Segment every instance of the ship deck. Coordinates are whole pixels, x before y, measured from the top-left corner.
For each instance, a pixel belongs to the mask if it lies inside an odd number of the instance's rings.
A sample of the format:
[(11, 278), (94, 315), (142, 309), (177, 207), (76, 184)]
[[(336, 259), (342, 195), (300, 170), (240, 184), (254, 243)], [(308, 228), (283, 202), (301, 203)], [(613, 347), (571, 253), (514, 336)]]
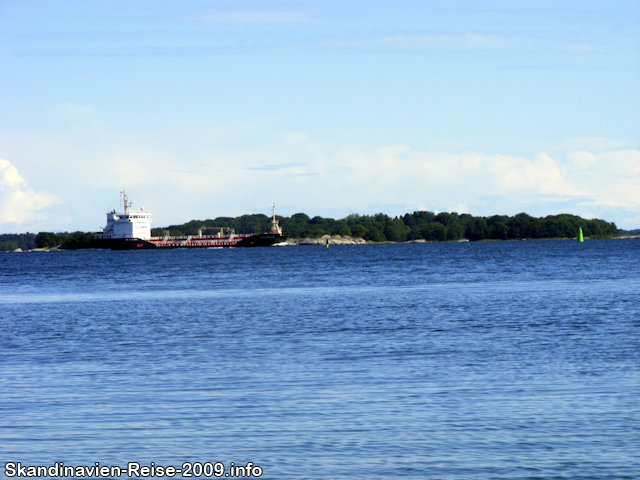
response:
[(147, 241), (160, 248), (193, 247), (227, 247), (234, 246), (243, 240), (251, 236), (250, 234), (238, 234), (231, 237), (205, 236), (181, 236), (159, 237), (152, 237)]

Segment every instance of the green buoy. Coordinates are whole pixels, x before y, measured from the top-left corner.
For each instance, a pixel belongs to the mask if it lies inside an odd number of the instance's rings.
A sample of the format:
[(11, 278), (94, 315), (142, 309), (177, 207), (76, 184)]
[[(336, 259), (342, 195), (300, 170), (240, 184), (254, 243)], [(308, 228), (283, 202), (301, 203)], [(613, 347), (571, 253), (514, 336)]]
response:
[(583, 237), (583, 233), (581, 227), (579, 227), (579, 233), (578, 231), (577, 241), (581, 243), (584, 241)]

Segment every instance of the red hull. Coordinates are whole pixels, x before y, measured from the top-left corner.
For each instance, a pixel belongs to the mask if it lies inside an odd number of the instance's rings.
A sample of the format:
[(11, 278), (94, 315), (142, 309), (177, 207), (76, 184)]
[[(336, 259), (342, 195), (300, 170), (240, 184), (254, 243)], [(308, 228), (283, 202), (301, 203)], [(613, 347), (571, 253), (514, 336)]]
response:
[(153, 237), (148, 240), (143, 240), (134, 238), (124, 239), (105, 239), (108, 248), (115, 250), (147, 249), (164, 248), (217, 248), (246, 247), (269, 246), (284, 241), (286, 237), (278, 232), (274, 233), (267, 233), (252, 235), (247, 234), (235, 235), (231, 237), (204, 236), (200, 237), (195, 236), (191, 237)]

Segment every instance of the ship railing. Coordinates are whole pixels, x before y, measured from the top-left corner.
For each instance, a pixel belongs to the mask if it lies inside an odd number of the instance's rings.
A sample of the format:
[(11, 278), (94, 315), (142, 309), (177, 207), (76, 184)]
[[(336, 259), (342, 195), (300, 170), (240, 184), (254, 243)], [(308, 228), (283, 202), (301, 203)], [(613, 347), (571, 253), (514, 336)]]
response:
[[(205, 240), (218, 241), (225, 240), (225, 237), (209, 236), (204, 236), (200, 237), (194, 236), (156, 236), (154, 237), (150, 237), (148, 241), (155, 242), (168, 242), (183, 241), (188, 240), (193, 243), (197, 243)], [(226, 237), (229, 239), (240, 239), (249, 237), (254, 234), (236, 234), (232, 237)]]

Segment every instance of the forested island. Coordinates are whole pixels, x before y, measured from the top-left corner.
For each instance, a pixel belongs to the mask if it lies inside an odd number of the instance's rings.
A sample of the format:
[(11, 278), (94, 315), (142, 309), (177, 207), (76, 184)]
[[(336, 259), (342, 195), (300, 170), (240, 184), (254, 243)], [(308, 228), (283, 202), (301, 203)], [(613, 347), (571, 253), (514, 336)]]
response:
[[(373, 242), (399, 242), (422, 239), (429, 241), (455, 241), (465, 238), (472, 241), (489, 240), (560, 238), (568, 238), (575, 237), (580, 226), (586, 236), (614, 236), (623, 234), (614, 224), (599, 219), (587, 220), (577, 216), (566, 214), (536, 218), (523, 213), (511, 217), (507, 216), (475, 217), (468, 214), (446, 213), (436, 213), (425, 211), (418, 211), (413, 213), (393, 218), (381, 213), (372, 216), (353, 214), (339, 220), (317, 216), (312, 218), (303, 213), (298, 213), (288, 217), (277, 217), (285, 233), (292, 238), (317, 238), (326, 234), (357, 237)], [(252, 233), (269, 230), (271, 219), (264, 215), (245, 215), (237, 218), (225, 217), (202, 221), (194, 220), (181, 225), (173, 225), (166, 228), (152, 229), (152, 235), (161, 236), (168, 230), (170, 235), (196, 235), (201, 226), (228, 226), (235, 229), (237, 233)]]
[[(316, 216), (312, 218), (303, 213), (297, 213), (289, 217), (276, 216), (288, 238), (318, 238), (324, 235), (358, 237), (370, 242), (400, 242), (421, 240), (428, 241), (454, 241), (465, 239), (472, 241), (528, 239), (574, 238), (581, 227), (585, 237), (613, 237), (640, 232), (619, 230), (614, 223), (598, 219), (584, 219), (578, 216), (567, 214), (554, 215), (538, 218), (522, 213), (512, 216), (497, 215), (488, 217), (476, 217), (468, 214), (446, 213), (436, 213), (425, 211), (418, 211), (403, 216), (393, 217), (380, 213), (372, 216), (353, 214), (338, 220)], [(92, 232), (55, 233), (41, 232), (36, 235), (31, 233), (0, 235), (0, 251), (26, 250), (58, 246), (62, 249), (100, 248), (99, 242), (95, 240)], [(237, 217), (221, 217), (205, 220), (193, 220), (184, 224), (152, 229), (152, 236), (162, 236), (168, 234), (172, 236), (196, 235), (201, 227), (231, 227), (238, 233), (256, 233), (271, 230), (271, 218), (261, 213)]]

